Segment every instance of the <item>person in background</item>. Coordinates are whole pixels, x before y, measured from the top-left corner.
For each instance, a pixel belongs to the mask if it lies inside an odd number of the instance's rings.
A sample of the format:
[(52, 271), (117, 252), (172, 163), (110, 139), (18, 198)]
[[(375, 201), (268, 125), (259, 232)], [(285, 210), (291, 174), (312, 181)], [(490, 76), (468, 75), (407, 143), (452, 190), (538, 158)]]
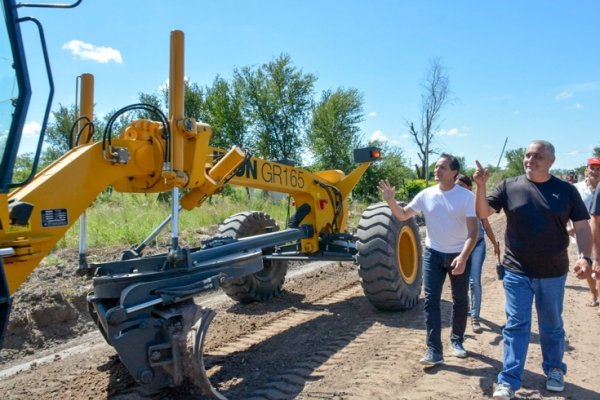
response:
[(497, 400), (511, 400), (521, 385), (531, 335), (532, 305), (536, 307), (542, 358), (542, 368), (547, 377), (546, 390), (557, 392), (564, 391), (564, 376), (567, 372), (567, 366), (563, 359), (565, 348), (565, 333), (562, 316), (566, 279), (569, 268), (568, 248), (570, 240), (566, 229), (568, 221), (572, 221), (581, 258), (575, 262), (574, 269), (577, 276), (588, 273), (592, 263), (591, 257), (592, 243), (588, 212), (577, 190), (571, 184), (551, 175), (550, 169), (555, 160), (555, 150), (553, 145), (547, 141), (535, 140), (526, 147), (523, 163), (525, 174), (503, 180), (488, 197), (486, 193), (486, 185), (490, 174), (476, 161), (477, 169), (473, 177), (477, 185), (476, 196), (476, 208), (479, 219), (488, 217), (493, 213), (503, 210), (506, 216), (505, 251), (502, 264), (505, 270), (503, 282), (505, 297), (506, 324), (502, 332), (504, 341), (502, 370), (497, 377), (497, 384), (492, 397)]
[[(479, 237), (475, 247), (471, 254), (471, 264), (469, 280), (470, 292), (471, 290), (470, 307), (471, 325), (474, 333), (482, 333), (482, 328), (480, 322), (480, 315), (482, 295), (482, 291), (481, 280), (482, 270), (486, 254), (486, 247), (485, 236), (486, 234), (494, 247), (494, 254), (497, 258), (499, 254), (499, 244), (491, 227), (487, 218), (479, 219)], [(459, 174), (456, 181), (457, 184), (471, 191), (472, 191), (472, 181), (470, 177), (466, 175)]]
[(425, 315), (427, 351), (419, 362), (426, 367), (430, 367), (444, 362), (441, 338), (442, 325), (441, 314), (441, 296), (446, 276), (450, 277), (453, 304), (452, 309), (452, 330), (450, 343), (453, 355), (459, 358), (468, 357), (463, 345), (468, 315), (468, 295), (469, 257), (477, 241), (478, 233), (473, 193), (455, 184), (461, 165), (454, 156), (442, 153), (436, 163), (434, 173), (437, 185), (426, 188), (420, 192), (404, 207), (399, 206), (395, 199), (395, 188), (386, 181), (380, 181), (378, 186), (393, 215), (400, 221), (405, 221), (420, 212), (424, 214), (426, 225), (425, 251), (423, 257), (423, 276), (425, 297), (424, 308)]
[[(600, 189), (596, 189), (590, 206), (591, 222), (591, 227), (593, 242), (593, 255), (594, 253), (593, 267), (591, 271), (585, 271), (585, 269), (581, 271), (578, 276), (581, 279), (591, 276), (600, 283)], [(600, 309), (598, 313), (600, 316)]]
[[(581, 196), (588, 210), (591, 210), (592, 200), (600, 179), (600, 157), (593, 157), (588, 160), (585, 172), (585, 179), (574, 184)], [(585, 304), (591, 307), (599, 306), (600, 281), (594, 280), (589, 273), (586, 277), (587, 283), (590, 290), (590, 300)], [(574, 232), (571, 224), (569, 224), (568, 230), (570, 235), (574, 237)]]

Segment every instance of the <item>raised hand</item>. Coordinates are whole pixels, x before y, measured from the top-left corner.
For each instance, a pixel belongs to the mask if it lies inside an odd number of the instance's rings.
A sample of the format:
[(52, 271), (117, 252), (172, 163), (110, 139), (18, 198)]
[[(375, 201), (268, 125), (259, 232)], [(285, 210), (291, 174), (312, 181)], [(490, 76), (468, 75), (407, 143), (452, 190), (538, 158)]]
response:
[(479, 187), (479, 185), (484, 185), (484, 187), (486, 183), (489, 178), (489, 171), (482, 166), (478, 160), (475, 161), (477, 167), (475, 172), (473, 175), (473, 179)]
[(395, 196), (395, 187), (390, 184), (389, 181), (385, 180), (381, 180), (378, 184), (378, 185), (379, 190), (382, 194), (384, 201), (393, 200)]

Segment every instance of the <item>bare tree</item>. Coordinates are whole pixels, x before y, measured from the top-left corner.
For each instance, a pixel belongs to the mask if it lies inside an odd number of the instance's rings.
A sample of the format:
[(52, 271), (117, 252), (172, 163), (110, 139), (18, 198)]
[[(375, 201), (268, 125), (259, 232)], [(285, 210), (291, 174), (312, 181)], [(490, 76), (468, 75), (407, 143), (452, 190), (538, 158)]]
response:
[(441, 110), (446, 104), (450, 102), (449, 77), (444, 67), (441, 63), (440, 59), (433, 59), (425, 79), (421, 84), (423, 90), (421, 100), (421, 119), (420, 126), (417, 128), (413, 122), (408, 122), (409, 131), (413, 138), (419, 148), (418, 156), (421, 162), (421, 166), (415, 165), (418, 177), (426, 180), (427, 186), (429, 182), (429, 175), (428, 171), (429, 161), (429, 155), (435, 153), (435, 149), (431, 146), (434, 135), (439, 126), (437, 125)]

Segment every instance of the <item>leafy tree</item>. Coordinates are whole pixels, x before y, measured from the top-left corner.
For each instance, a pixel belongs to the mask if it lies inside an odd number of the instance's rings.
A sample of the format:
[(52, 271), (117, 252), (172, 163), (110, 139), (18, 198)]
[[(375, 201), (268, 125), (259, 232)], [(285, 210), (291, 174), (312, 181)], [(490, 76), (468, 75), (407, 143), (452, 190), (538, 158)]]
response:
[(369, 145), (382, 148), (382, 159), (372, 165), (365, 173), (362, 178), (353, 191), (354, 196), (359, 200), (371, 202), (380, 200), (379, 193), (377, 187), (378, 182), (383, 179), (387, 180), (397, 189), (403, 186), (406, 181), (415, 177), (414, 172), (406, 165), (406, 161), (402, 152), (399, 148), (390, 146), (378, 141), (374, 141)]
[(259, 156), (272, 160), (283, 159), (300, 161), (305, 136), (312, 106), (312, 96), (313, 88), (316, 77), (311, 74), (305, 74), (294, 66), (289, 55), (282, 54), (274, 60), (256, 69), (245, 67), (240, 70), (236, 69), (234, 73), (235, 79), (243, 82), (248, 115), (255, 133)]
[(430, 163), (429, 156), (437, 151), (431, 146), (435, 132), (439, 129), (438, 122), (442, 108), (450, 102), (449, 77), (444, 67), (439, 59), (433, 59), (431, 63), (425, 79), (421, 84), (422, 89), (421, 102), (421, 113), (419, 126), (417, 126), (412, 122), (408, 122), (409, 132), (413, 138), (419, 149), (418, 156), (421, 163), (417, 168), (417, 175), (428, 183), (429, 179), (429, 174), (425, 174)]
[(25, 153), (17, 155), (14, 166), (12, 181), (16, 183), (21, 182), (28, 178), (31, 172), (33, 165), (33, 153)]
[(47, 165), (57, 159), (68, 151), (72, 147), (72, 143), (77, 139), (72, 137), (72, 130), (77, 114), (77, 110), (75, 104), (68, 107), (59, 104), (58, 110), (52, 112), (54, 118), (54, 122), (49, 123), (47, 127), (44, 140), (47, 146), (42, 157), (41, 165)]
[[(166, 116), (168, 113), (168, 107), (166, 104), (167, 100), (166, 96), (167, 96), (166, 92), (162, 92), (162, 96), (156, 93), (152, 94), (140, 93), (138, 95), (139, 103), (148, 104), (153, 106), (163, 111)], [(136, 119), (142, 119), (157, 120), (157, 116), (149, 110), (138, 110), (136, 113)]]
[(596, 157), (600, 157), (600, 147), (594, 147), (593, 152), (593, 156)]
[(396, 198), (401, 201), (408, 202), (414, 198), (414, 196), (427, 187), (424, 179), (411, 179), (405, 181), (403, 185), (396, 191)]
[(505, 176), (508, 177), (521, 175), (525, 173), (523, 162), (525, 155), (525, 148), (519, 148), (512, 150), (507, 150), (505, 157), (507, 161), (507, 167), (505, 172)]
[(229, 148), (234, 145), (243, 147), (249, 146), (247, 133), (248, 127), (248, 123), (244, 113), (244, 105), (245, 107), (243, 88), (243, 82), (238, 79), (234, 80), (231, 84), (217, 75), (212, 86), (206, 89), (205, 97), (203, 106), (204, 110), (205, 121), (212, 127), (213, 134), (211, 144), (218, 147)]
[(204, 92), (200, 86), (196, 83), (192, 83), (186, 79), (185, 82), (184, 105), (185, 103), (185, 116), (188, 117), (193, 118), (197, 120), (201, 120), (205, 110), (203, 95), (204, 97)]
[(313, 110), (312, 122), (308, 137), (309, 151), (313, 154), (316, 161), (314, 167), (318, 169), (339, 169), (347, 173), (354, 168), (353, 149), (360, 147), (361, 140), (359, 123), (364, 119), (361, 94), (355, 89), (344, 90), (340, 88), (334, 92), (330, 90), (324, 92), (320, 101)]

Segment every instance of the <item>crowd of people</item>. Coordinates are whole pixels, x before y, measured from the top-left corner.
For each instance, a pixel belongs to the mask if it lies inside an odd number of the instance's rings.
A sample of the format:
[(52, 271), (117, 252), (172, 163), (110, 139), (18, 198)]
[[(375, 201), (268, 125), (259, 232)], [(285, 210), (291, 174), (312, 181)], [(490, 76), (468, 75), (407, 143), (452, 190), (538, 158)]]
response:
[[(450, 350), (455, 357), (466, 358), (468, 353), (464, 346), (464, 337), (469, 315), (473, 332), (480, 333), (481, 291), (481, 273), (486, 251), (485, 234), (494, 248), (494, 254), (499, 257), (499, 245), (487, 219), (492, 213), (504, 212), (506, 219), (503, 256), (500, 265), (504, 286), (506, 322), (503, 328), (503, 366), (497, 377), (493, 397), (497, 400), (511, 400), (521, 386), (531, 335), (532, 309), (536, 308), (542, 357), (542, 369), (546, 376), (546, 389), (553, 392), (563, 392), (567, 366), (563, 359), (565, 348), (565, 332), (562, 315), (566, 281), (569, 270), (568, 248), (572, 237), (577, 246), (580, 257), (572, 262), (572, 270), (577, 278), (587, 280), (591, 295), (589, 305), (597, 306), (600, 287), (600, 190), (595, 190), (600, 179), (600, 156), (588, 160), (585, 179), (575, 185), (552, 175), (550, 169), (555, 160), (555, 147), (547, 141), (537, 140), (527, 146), (523, 162), (525, 175), (504, 179), (488, 194), (486, 188), (490, 173), (478, 163), (472, 178), (461, 174), (459, 161), (450, 154), (441, 154), (435, 165), (434, 174), (437, 184), (421, 191), (404, 207), (395, 200), (395, 188), (386, 181), (379, 182), (379, 189), (394, 216), (402, 222), (422, 212), (426, 223), (426, 236), (423, 260), (424, 304), (427, 350), (419, 362), (427, 368), (444, 363), (440, 306), (442, 290), (447, 276), (450, 281), (452, 296), (452, 327), (450, 337)], [(477, 187), (473, 194), (473, 181)]]

